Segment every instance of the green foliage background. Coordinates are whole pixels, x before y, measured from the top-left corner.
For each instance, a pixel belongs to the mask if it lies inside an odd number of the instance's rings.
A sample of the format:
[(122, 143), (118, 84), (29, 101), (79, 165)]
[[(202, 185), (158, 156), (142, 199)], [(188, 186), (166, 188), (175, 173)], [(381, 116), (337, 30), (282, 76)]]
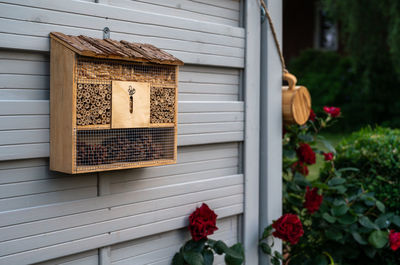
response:
[[(339, 168), (354, 167), (359, 169), (359, 171), (353, 171), (343, 172), (343, 178), (353, 181), (357, 181), (362, 184), (364, 190), (374, 195), (376, 198), (384, 203), (388, 211), (400, 215), (400, 130), (379, 127), (375, 128), (368, 127), (354, 133), (342, 141), (336, 148), (336, 155), (335, 166)], [(373, 259), (374, 264), (399, 264), (400, 256), (400, 251), (394, 252), (390, 250), (385, 250)], [(321, 175), (327, 175), (330, 167), (325, 167), (325, 171)], [(374, 222), (379, 224), (379, 221)]]
[(348, 131), (360, 128), (366, 124), (380, 124), (393, 127), (400, 127), (400, 0), (367, 0), (363, 1), (355, 0), (320, 0), (322, 7), (331, 19), (337, 22), (340, 28), (340, 39), (345, 48), (346, 56), (340, 56), (333, 52), (311, 51), (305, 51), (300, 57), (289, 63), (289, 69), (298, 76), (299, 83), (307, 86), (313, 96), (313, 104), (317, 103), (316, 107), (323, 105), (333, 105), (341, 107), (346, 115), (339, 125), (340, 130), (347, 129)]

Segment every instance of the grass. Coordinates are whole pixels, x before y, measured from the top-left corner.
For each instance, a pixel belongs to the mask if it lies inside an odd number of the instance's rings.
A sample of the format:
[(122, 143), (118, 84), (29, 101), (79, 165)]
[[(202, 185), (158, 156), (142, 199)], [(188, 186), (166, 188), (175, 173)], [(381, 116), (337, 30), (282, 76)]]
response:
[[(320, 170), (324, 165), (326, 163), (324, 160), (323, 156), (319, 155), (317, 155), (316, 164), (309, 166), (309, 174), (307, 178), (308, 180), (312, 181), (318, 179)], [(336, 147), (340, 142), (343, 138), (345, 138), (351, 134), (341, 133), (336, 133), (334, 134), (330, 133), (328, 134), (320, 134), (324, 137), (331, 143), (333, 147)], [(328, 152), (327, 148), (320, 142), (318, 142), (316, 146), (319, 149), (325, 151), (323, 152)]]

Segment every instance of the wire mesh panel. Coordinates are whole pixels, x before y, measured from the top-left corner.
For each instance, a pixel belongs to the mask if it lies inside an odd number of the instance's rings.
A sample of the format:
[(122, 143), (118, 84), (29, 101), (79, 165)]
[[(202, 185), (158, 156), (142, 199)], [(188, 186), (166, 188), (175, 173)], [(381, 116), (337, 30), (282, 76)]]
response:
[(158, 161), (162, 162), (166, 160), (173, 160), (175, 156), (175, 141), (174, 128), (136, 128), (134, 129), (121, 129), (99, 130), (81, 130), (77, 131), (76, 142), (76, 165), (77, 171), (87, 171), (113, 167), (131, 167), (136, 165), (140, 165), (147, 161)]
[[(176, 120), (176, 66), (151, 64), (90, 58), (78, 56), (76, 66), (75, 80), (76, 84), (76, 122), (77, 128), (75, 132), (75, 156), (74, 167), (76, 172), (86, 172), (119, 168), (137, 167), (161, 163), (176, 159)], [(112, 129), (113, 81), (121, 81), (144, 82), (150, 83), (150, 127), (146, 128)]]

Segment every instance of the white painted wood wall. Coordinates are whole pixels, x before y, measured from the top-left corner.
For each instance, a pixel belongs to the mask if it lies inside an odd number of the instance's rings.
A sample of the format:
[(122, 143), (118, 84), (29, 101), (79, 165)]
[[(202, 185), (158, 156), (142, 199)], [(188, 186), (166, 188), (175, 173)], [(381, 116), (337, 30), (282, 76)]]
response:
[[(244, 240), (249, 255), (247, 264), (257, 264), (256, 240), (258, 231), (258, 168), (252, 170), (252, 163), (258, 165), (259, 73), (259, 23), (258, 1), (220, 0), (103, 0), (96, 1), (56, 0), (0, 0), (0, 244), (0, 264), (11, 265), (36, 263), (77, 265), (82, 264), (136, 264), (169, 264), (173, 255), (189, 236), (186, 228), (188, 215), (204, 201), (217, 211), (219, 231), (214, 236), (231, 244)], [(176, 165), (93, 174), (69, 175), (48, 171), (49, 141), (49, 32), (56, 31), (74, 35), (81, 34), (101, 38), (104, 26), (111, 28), (111, 38), (153, 44), (175, 55), (185, 63), (179, 74), (178, 161)], [(246, 31), (244, 24), (251, 25), (251, 30)], [(217, 258), (216, 264), (223, 264), (223, 259)], [(244, 55), (256, 52), (250, 59)], [(249, 33), (256, 39), (245, 38)], [(256, 51), (245, 50), (246, 45)], [(252, 13), (252, 18), (241, 19)]]

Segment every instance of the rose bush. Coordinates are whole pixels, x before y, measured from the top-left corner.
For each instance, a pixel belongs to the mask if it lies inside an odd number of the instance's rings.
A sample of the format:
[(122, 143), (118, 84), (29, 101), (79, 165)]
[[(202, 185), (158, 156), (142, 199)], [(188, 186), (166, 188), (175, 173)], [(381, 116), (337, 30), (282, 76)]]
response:
[[(334, 147), (319, 134), (321, 130), (334, 124), (337, 118), (341, 116), (340, 109), (333, 107), (326, 107), (322, 115), (315, 116), (311, 115), (308, 123), (302, 126), (286, 126), (283, 141), (283, 206), (285, 214), (271, 225), (266, 227), (260, 240), (260, 246), (263, 252), (271, 256), (271, 262), (275, 264), (296, 265), (303, 264), (330, 265), (379, 264), (389, 265), (384, 257), (389, 251), (395, 261), (400, 247), (400, 233), (396, 232), (400, 227), (400, 216), (387, 211), (384, 202), (378, 200), (370, 190), (363, 183), (361, 178), (350, 178), (348, 172), (358, 172), (356, 168), (335, 168), (336, 151)], [(317, 155), (324, 158), (326, 166), (319, 179), (312, 181), (306, 178), (308, 171), (307, 165), (313, 164)], [(298, 227), (294, 229), (293, 224), (287, 223), (283, 225), (289, 216), (296, 216), (297, 220), (296, 225), (301, 224), (304, 235), (300, 237), (289, 237), (287, 233), (291, 231), (301, 231)], [(272, 252), (272, 246), (269, 239), (274, 237), (284, 240), (284, 256), (277, 252)], [(316, 149), (316, 142), (322, 143), (329, 152)], [(397, 259), (397, 263), (390, 263), (390, 265), (399, 264)]]
[(189, 216), (189, 225), (188, 227), (192, 237), (192, 239), (186, 242), (174, 256), (172, 261), (172, 265), (212, 265), (214, 261), (214, 253), (220, 255), (225, 254), (225, 263), (228, 265), (241, 265), (244, 261), (244, 251), (242, 245), (239, 243), (232, 245), (234, 246), (229, 247), (221, 240), (216, 241), (208, 238), (208, 236), (213, 234), (218, 229), (216, 225), (217, 216), (213, 210), (211, 210), (207, 204), (204, 203)]

